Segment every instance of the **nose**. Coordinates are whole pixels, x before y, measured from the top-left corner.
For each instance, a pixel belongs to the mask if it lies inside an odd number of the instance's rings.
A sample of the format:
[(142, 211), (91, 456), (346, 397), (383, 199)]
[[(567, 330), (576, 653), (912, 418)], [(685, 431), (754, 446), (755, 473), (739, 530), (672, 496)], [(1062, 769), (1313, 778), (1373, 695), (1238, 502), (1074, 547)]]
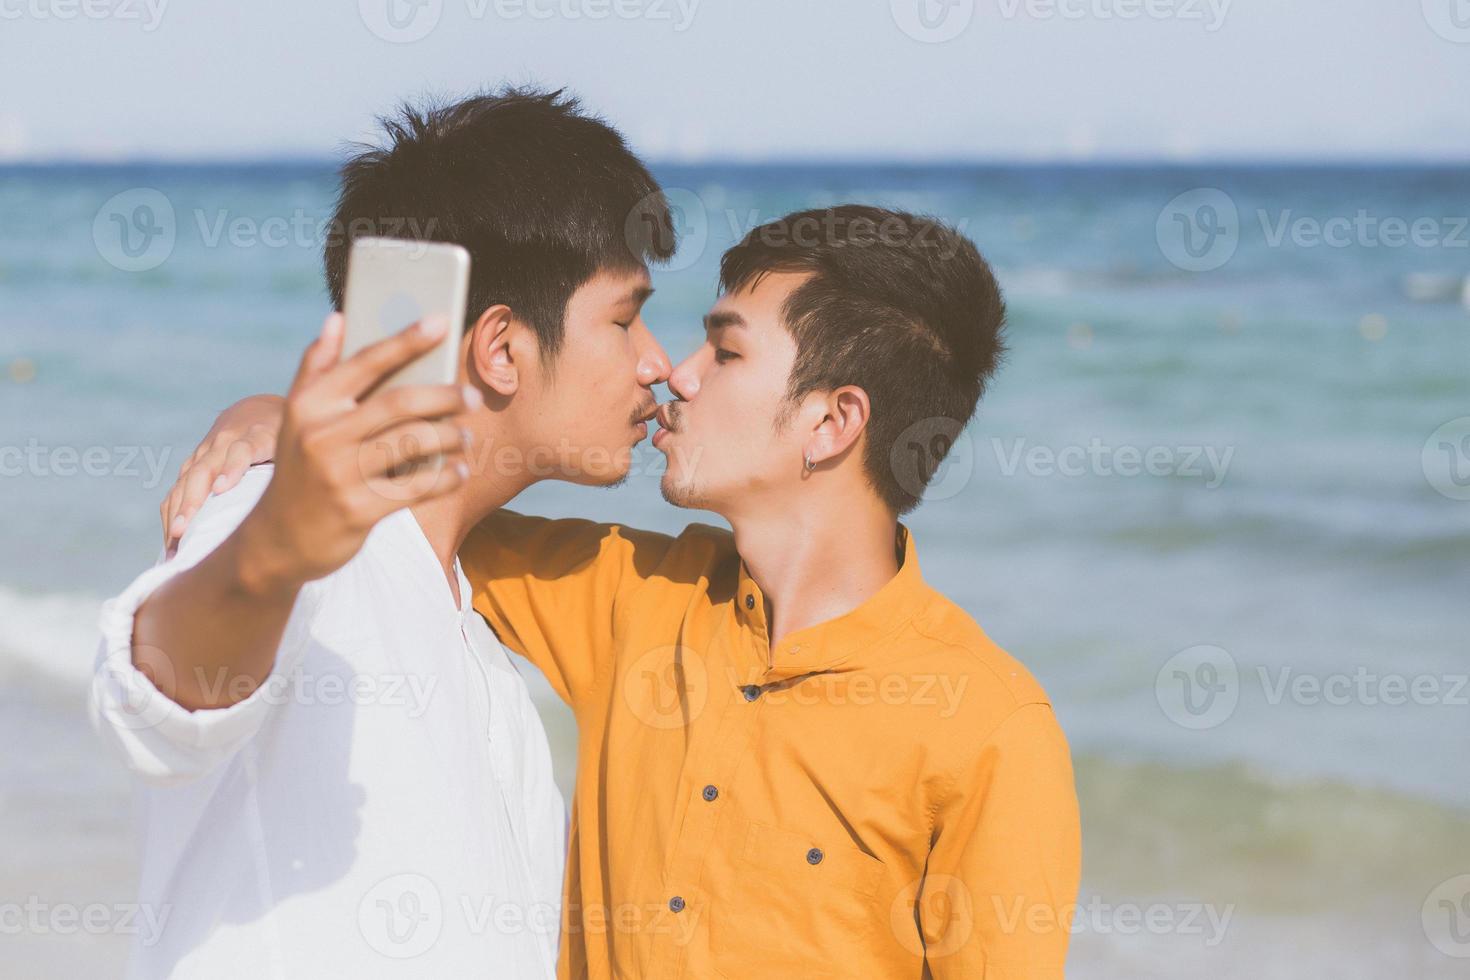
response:
[(702, 369), (702, 358), (703, 346), (674, 367), (668, 378), (668, 386), (672, 394), (682, 400), (689, 400), (699, 392)]
[(667, 381), (671, 371), (670, 359), (661, 345), (646, 326), (640, 322), (634, 327), (634, 337), (638, 358), (637, 371), (639, 383), (647, 387)]

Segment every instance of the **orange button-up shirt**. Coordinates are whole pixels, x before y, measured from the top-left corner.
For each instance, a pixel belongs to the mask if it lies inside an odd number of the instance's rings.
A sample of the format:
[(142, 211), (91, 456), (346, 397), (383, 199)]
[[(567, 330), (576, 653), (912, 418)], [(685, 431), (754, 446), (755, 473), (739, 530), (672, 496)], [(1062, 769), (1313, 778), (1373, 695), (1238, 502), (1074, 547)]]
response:
[(901, 527), (902, 565), (897, 575), (858, 609), (770, 644), (762, 595), (725, 530), (694, 524), (677, 537), (576, 520), (547, 520), (500, 511), (473, 530), (459, 553), (480, 611), (506, 644), (536, 664), (576, 713), (579, 753), (564, 899), (560, 978), (684, 978), (1060, 978), (1080, 872), (1079, 817), (1067, 745), (1042, 688), (1020, 664), (995, 645), (966, 613), (923, 582), (911, 536)]

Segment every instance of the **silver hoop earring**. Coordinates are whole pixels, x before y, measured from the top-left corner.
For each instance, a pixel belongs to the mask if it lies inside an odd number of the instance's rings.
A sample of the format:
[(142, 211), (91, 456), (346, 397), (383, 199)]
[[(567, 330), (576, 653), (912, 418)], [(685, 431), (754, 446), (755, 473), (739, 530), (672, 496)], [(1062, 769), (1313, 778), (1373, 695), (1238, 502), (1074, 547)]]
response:
[(804, 464), (806, 471), (810, 472), (814, 470), (814, 466), (809, 453), (804, 458)]

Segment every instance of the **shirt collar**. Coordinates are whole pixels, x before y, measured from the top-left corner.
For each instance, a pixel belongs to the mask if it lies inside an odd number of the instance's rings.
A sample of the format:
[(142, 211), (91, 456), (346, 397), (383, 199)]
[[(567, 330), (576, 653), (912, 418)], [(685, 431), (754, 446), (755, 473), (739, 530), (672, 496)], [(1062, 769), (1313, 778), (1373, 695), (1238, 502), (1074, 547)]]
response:
[(762, 592), (742, 560), (739, 567), (738, 590), (734, 598), (736, 620), (749, 637), (750, 662), (746, 665), (756, 683), (767, 684), (811, 673), (862, 669), (884, 659), (889, 650), (882, 641), (911, 619), (923, 605), (928, 590), (921, 573), (912, 533), (899, 523), (896, 543), (902, 550), (901, 566), (895, 576), (863, 603), (846, 614), (787, 635), (771, 649)]

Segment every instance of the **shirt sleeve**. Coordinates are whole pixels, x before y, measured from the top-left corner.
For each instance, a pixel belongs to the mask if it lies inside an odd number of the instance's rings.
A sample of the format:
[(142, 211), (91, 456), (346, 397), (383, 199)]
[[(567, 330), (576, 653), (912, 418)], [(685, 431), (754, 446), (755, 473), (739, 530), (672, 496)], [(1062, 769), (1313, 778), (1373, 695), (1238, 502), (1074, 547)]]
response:
[(614, 622), (620, 603), (656, 569), (675, 539), (664, 535), (578, 519), (546, 519), (500, 510), (475, 527), (459, 550), (460, 561), (474, 589), (474, 603), (505, 645), (521, 654), (542, 671), (557, 694), (576, 710), (611, 664), (614, 647)]
[(209, 498), (196, 515), (172, 557), (163, 559), (136, 579), (119, 595), (103, 604), (99, 625), (101, 637), (89, 693), (89, 712), (94, 729), (134, 773), (151, 783), (170, 784), (203, 777), (237, 752), (258, 730), (277, 699), (271, 694), (299, 660), (318, 599), (319, 583), (311, 583), (301, 591), (285, 630), (270, 676), (247, 698), (226, 708), (189, 711), (160, 692), (149, 677), (132, 664), (134, 619), (138, 609), (160, 586), (202, 560), (229, 537), (253, 508), (269, 482), (273, 467), (263, 466), (250, 469), (235, 488)]
[(916, 906), (929, 969), (936, 980), (1062, 980), (1074, 913), (1081, 866), (1080, 821), (1068, 745), (1049, 704), (1023, 704), (999, 725), (936, 813), (935, 835), (924, 883)]

